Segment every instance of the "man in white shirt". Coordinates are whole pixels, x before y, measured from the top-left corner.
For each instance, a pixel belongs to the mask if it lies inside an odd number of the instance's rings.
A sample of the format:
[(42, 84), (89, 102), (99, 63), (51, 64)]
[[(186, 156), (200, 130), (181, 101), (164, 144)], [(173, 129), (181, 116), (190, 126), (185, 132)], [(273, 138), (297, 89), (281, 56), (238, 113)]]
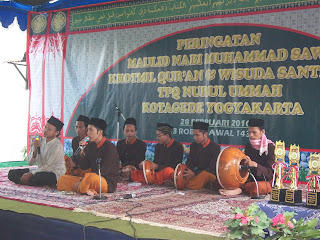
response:
[(14, 169), (9, 171), (8, 176), (9, 180), (19, 184), (34, 186), (56, 185), (58, 178), (66, 172), (64, 157), (64, 150), (63, 146), (58, 137), (62, 128), (64, 124), (58, 119), (52, 116), (47, 122), (44, 128), (43, 135), (45, 137), (40, 140), (35, 140), (33, 148), (30, 151), (27, 157), (28, 164), (32, 166), (36, 163), (38, 163), (38, 167), (30, 170), (29, 168), (21, 169)]

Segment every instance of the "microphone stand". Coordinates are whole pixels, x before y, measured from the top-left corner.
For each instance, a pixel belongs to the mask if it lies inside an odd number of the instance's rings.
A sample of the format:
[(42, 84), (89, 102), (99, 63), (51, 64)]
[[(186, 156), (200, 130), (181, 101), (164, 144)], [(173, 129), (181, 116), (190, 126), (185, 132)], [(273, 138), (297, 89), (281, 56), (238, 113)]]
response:
[(101, 187), (102, 189), (101, 182), (101, 172), (100, 167), (102, 158), (101, 160), (101, 158), (97, 158), (96, 161), (97, 165), (98, 165), (99, 181), (99, 196), (94, 196), (93, 199), (96, 200), (107, 200), (107, 197), (105, 196), (101, 196)]
[(252, 176), (255, 182), (257, 191), (257, 196), (255, 197), (251, 197), (251, 199), (264, 199), (265, 198), (265, 194), (264, 196), (260, 196), (259, 193), (259, 189), (257, 181), (253, 174), (251, 172), (249, 168), (249, 172), (250, 176)]
[(252, 176), (253, 179), (256, 185), (257, 192), (257, 196), (253, 197), (250, 198), (253, 199), (264, 199), (266, 195), (262, 196), (260, 196), (259, 191), (258, 183), (254, 175), (252, 174), (251, 169), (252, 168), (254, 167), (244, 166), (241, 165), (240, 168), (241, 169), (247, 170), (250, 176)]
[(117, 143), (119, 139), (120, 123), (120, 116), (122, 117), (124, 121), (126, 120), (121, 111), (115, 103), (114, 104), (116, 108), (117, 112), (116, 116), (117, 114)]

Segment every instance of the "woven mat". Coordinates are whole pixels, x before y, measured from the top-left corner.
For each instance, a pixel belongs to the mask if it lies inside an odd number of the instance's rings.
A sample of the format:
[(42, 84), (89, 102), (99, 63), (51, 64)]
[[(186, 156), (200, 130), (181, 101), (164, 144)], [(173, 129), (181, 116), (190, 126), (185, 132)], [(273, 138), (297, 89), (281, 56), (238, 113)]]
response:
[[(250, 198), (248, 196), (240, 195), (236, 197), (225, 197), (208, 190), (196, 190), (177, 191), (173, 188), (165, 188), (171, 191), (159, 195), (143, 196), (138, 196), (132, 199), (98, 203), (96, 204), (75, 209), (78, 212), (88, 212), (100, 216), (130, 220), (137, 223), (143, 223), (155, 226), (167, 227), (178, 230), (208, 235), (219, 236), (227, 231), (226, 227), (223, 223), (234, 217), (230, 212), (232, 207), (237, 206), (241, 208), (245, 208), (257, 201)], [(163, 189), (163, 186), (155, 186), (156, 188)]]
[[(88, 212), (100, 216), (129, 220), (131, 215), (133, 222), (149, 224), (149, 225), (167, 227), (174, 229), (190, 232), (218, 236), (226, 232), (226, 227), (223, 223), (233, 217), (230, 213), (230, 209), (235, 206), (245, 208), (256, 201), (244, 195), (240, 195), (236, 197), (224, 197), (209, 190), (194, 190), (178, 191), (173, 187), (153, 185), (140, 185), (135, 183), (125, 182), (119, 182), (116, 193), (107, 193), (102, 195), (107, 196), (108, 200), (104, 201), (93, 200), (90, 196), (74, 194), (69, 192), (60, 192), (53, 188), (37, 187), (33, 187), (15, 184), (9, 181), (7, 177), (8, 171), (13, 168), (0, 168), (0, 198), (4, 198), (37, 204), (61, 208), (70, 209), (79, 212)], [(124, 195), (135, 193), (135, 197), (130, 199), (123, 199)]]
[[(76, 194), (71, 192), (62, 192), (58, 191), (54, 188), (42, 187), (34, 187), (16, 184), (8, 180), (7, 176), (9, 171), (9, 170), (13, 168), (0, 168), (0, 198), (4, 198), (14, 200), (42, 205), (68, 209), (71, 209), (93, 205), (100, 202), (96, 200), (93, 200), (91, 196), (83, 195)], [(118, 184), (116, 193), (110, 194), (104, 194), (108, 197), (108, 201), (112, 201), (120, 198), (125, 195), (129, 193), (135, 192), (138, 197), (145, 197), (153, 195), (160, 195), (167, 192), (172, 190), (165, 188), (159, 188), (156, 186), (137, 186), (134, 184), (126, 182), (122, 182)]]

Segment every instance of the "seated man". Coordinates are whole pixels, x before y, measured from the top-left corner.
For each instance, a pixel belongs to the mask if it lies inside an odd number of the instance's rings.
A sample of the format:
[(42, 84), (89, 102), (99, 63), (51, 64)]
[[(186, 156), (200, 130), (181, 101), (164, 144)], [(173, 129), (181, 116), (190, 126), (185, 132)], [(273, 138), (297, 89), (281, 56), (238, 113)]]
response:
[(190, 145), (190, 153), (188, 157), (186, 165), (189, 168), (184, 171), (184, 177), (189, 179), (189, 184), (188, 182), (187, 188), (192, 189), (200, 189), (204, 188), (207, 184), (211, 186), (217, 182), (216, 173), (216, 164), (217, 158), (220, 152), (220, 148), (219, 145), (209, 139), (208, 134), (208, 130), (209, 124), (204, 122), (193, 122), (193, 134), (195, 142)]
[[(79, 165), (81, 169), (85, 170), (91, 168), (92, 172), (88, 173), (85, 173), (84, 177), (65, 175), (61, 176), (57, 184), (58, 190), (61, 191), (74, 191), (81, 194), (96, 195), (98, 194), (100, 186), (99, 179), (99, 165), (101, 166), (101, 192), (103, 193), (115, 191), (119, 180), (119, 157), (115, 146), (106, 139), (104, 132), (107, 126), (106, 122), (104, 120), (97, 118), (91, 118), (88, 127), (88, 136), (90, 139), (90, 143), (80, 152)], [(83, 140), (78, 144), (85, 145), (85, 141)], [(97, 164), (99, 159), (101, 159), (101, 163)]]
[[(269, 193), (271, 191), (271, 187), (270, 182), (273, 178), (273, 171), (272, 166), (275, 161), (275, 157), (274, 153), (275, 147), (273, 142), (266, 137), (265, 133), (264, 124), (264, 120), (260, 119), (250, 119), (249, 122), (248, 133), (249, 131), (249, 138), (250, 144), (245, 145), (245, 149), (246, 159), (244, 165), (248, 166), (252, 169), (250, 170), (255, 177), (258, 182), (259, 192), (260, 195)], [(252, 177), (250, 175), (247, 181), (241, 188), (246, 192), (250, 194), (250, 196), (257, 196), (257, 192), (256, 185)], [(241, 189), (230, 190), (220, 189), (220, 193), (223, 195), (236, 195), (241, 193)]]
[(146, 143), (136, 138), (137, 131), (136, 124), (136, 120), (133, 118), (128, 118), (125, 122), (123, 127), (123, 131), (126, 138), (117, 142), (117, 148), (121, 163), (120, 164), (120, 173), (121, 177), (125, 180), (129, 180), (130, 175), (132, 171), (136, 170), (139, 166), (140, 162), (144, 160), (145, 158), (146, 147)]
[(81, 115), (80, 114), (76, 122), (75, 128), (77, 135), (77, 136), (72, 139), (72, 142), (73, 156), (70, 158), (66, 156), (65, 157), (66, 168), (67, 168), (66, 174), (69, 175), (79, 176), (83, 177), (86, 172), (90, 172), (92, 170), (90, 169), (84, 171), (79, 168), (78, 158), (78, 154), (80, 153), (76, 153), (79, 147), (79, 142), (84, 139), (87, 135), (87, 130), (88, 124), (90, 119), (88, 117)]
[[(152, 163), (150, 168), (155, 171), (155, 183), (160, 185), (164, 183), (164, 181), (168, 180), (172, 180), (173, 173), (175, 168), (178, 164), (182, 162), (183, 156), (183, 149), (182, 145), (174, 140), (171, 135), (173, 128), (171, 125), (164, 123), (158, 123), (157, 126), (156, 136), (157, 134), (158, 143), (155, 147), (155, 151), (154, 160)], [(144, 174), (142, 170), (136, 170), (132, 172), (130, 177), (132, 181), (135, 181), (145, 183)], [(139, 165), (139, 168), (142, 169), (142, 161)]]
[(59, 177), (65, 173), (66, 171), (64, 159), (64, 150), (63, 146), (58, 138), (57, 139), (64, 124), (58, 119), (52, 116), (47, 122), (44, 128), (43, 135), (45, 137), (40, 140), (35, 140), (34, 145), (30, 151), (27, 157), (28, 164), (31, 165), (38, 164), (37, 168), (30, 171), (29, 168), (22, 169), (18, 169), (10, 170), (8, 174), (9, 180), (14, 182), (18, 184), (23, 184), (33, 186), (43, 186), (47, 185), (51, 186), (55, 186)]

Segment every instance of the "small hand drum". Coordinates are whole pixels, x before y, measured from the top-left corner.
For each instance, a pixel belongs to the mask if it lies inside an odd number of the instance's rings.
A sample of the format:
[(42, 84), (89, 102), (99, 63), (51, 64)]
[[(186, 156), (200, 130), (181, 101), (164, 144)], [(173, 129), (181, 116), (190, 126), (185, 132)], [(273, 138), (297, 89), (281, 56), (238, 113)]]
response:
[(147, 184), (153, 184), (155, 180), (155, 173), (150, 167), (152, 162), (148, 160), (144, 160), (143, 163), (143, 171), (145, 180)]
[(189, 183), (189, 179), (183, 177), (183, 173), (187, 168), (188, 167), (184, 164), (180, 163), (176, 166), (174, 174), (174, 183), (176, 188), (180, 190), (181, 190), (187, 187), (188, 183)]
[(221, 151), (218, 157), (216, 164), (216, 168), (217, 178), (221, 186), (225, 189), (229, 190), (233, 190), (238, 188), (247, 181), (249, 174), (247, 170), (241, 169), (240, 165), (241, 166), (245, 160), (246, 156), (242, 151), (234, 147), (227, 147)]

